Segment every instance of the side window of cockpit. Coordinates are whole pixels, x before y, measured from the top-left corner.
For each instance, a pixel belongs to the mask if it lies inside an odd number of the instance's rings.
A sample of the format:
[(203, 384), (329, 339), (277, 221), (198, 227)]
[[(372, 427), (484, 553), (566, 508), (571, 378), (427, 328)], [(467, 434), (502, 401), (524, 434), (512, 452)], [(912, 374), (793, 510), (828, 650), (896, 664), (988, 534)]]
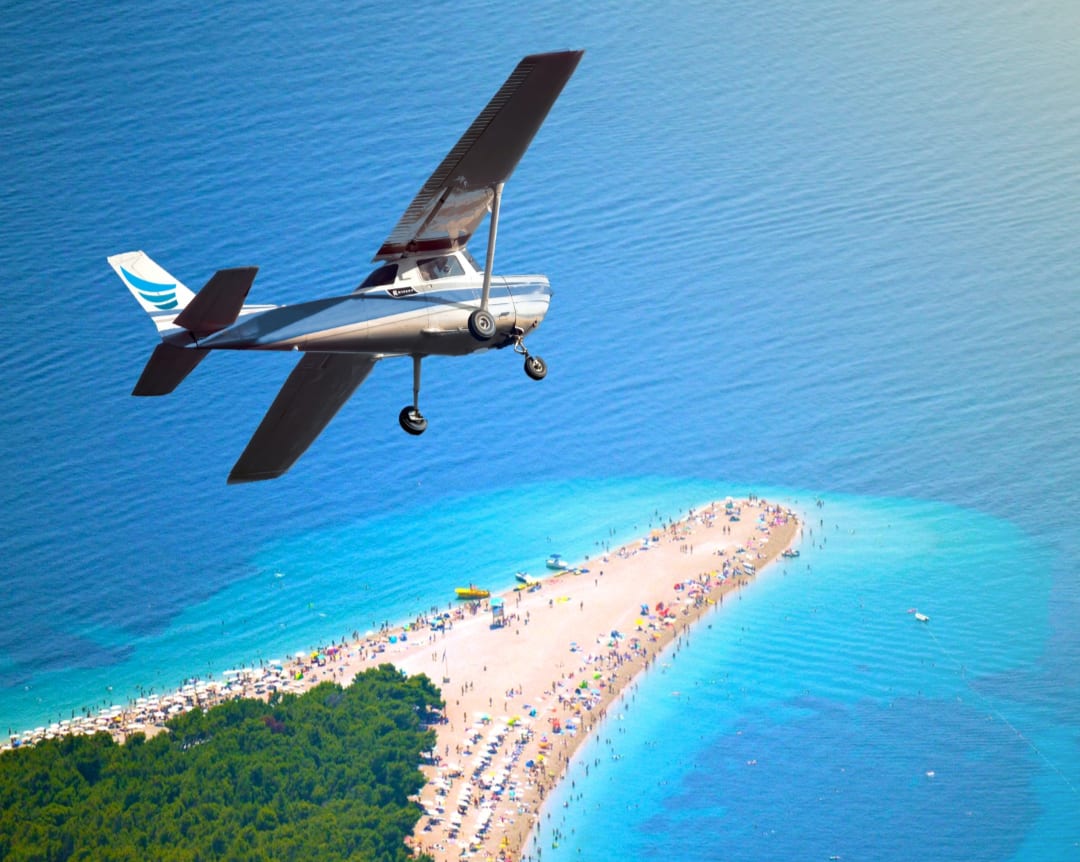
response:
[(426, 281), (432, 281), (443, 278), (463, 275), (464, 271), (459, 261), (453, 255), (448, 255), (420, 260), (417, 264), (422, 278)]
[(398, 264), (387, 264), (372, 271), (359, 286), (356, 290), (362, 290), (367, 288), (391, 284), (395, 281), (398, 270)]

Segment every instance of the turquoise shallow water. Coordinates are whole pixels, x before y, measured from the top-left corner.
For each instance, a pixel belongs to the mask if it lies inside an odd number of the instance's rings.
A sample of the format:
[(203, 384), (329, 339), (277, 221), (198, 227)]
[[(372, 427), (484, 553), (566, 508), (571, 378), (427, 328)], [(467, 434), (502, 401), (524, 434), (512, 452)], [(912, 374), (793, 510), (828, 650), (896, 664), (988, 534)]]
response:
[[(826, 520), (810, 569), (766, 578), (681, 651), (668, 671), (645, 682), (619, 740), (641, 737), (614, 780), (565, 811), (584, 858), (620, 835), (624, 856), (650, 859), (665, 840), (685, 858), (910, 857), (920, 835), (938, 858), (1075, 858), (1080, 686), (1079, 343), (1080, 125), (1080, 17), (1069, 2), (745, 3), (501, 7), (481, 1), (416, 6), (426, 39), (392, 7), (315, 10), (274, 2), (193, 16), (161, 4), (36, 4), (11, 9), (0, 23), (0, 198), (3, 208), (0, 386), (0, 727), (22, 728), (241, 662), (278, 656), (439, 603), (465, 578), (509, 579), (553, 550), (578, 557), (712, 497), (749, 490), (778, 494)], [(252, 301), (288, 302), (351, 290), (406, 203), (523, 53), (574, 46), (588, 53), (505, 192), (497, 270), (547, 273), (556, 292), (549, 316), (529, 346), (549, 362), (549, 378), (533, 385), (507, 355), (427, 362), (422, 401), (432, 427), (418, 440), (399, 433), (394, 416), (412, 395), (409, 363), (384, 362), (292, 472), (275, 483), (227, 488), (224, 478), (291, 366), (287, 356), (214, 355), (166, 400), (128, 396), (153, 342), (153, 330), (104, 262), (107, 255), (141, 246), (191, 286), (219, 267), (259, 264)], [(660, 735), (649, 729), (663, 706), (686, 732)], [(927, 608), (932, 625), (914, 627), (907, 608)], [(599, 806), (609, 833), (589, 832)], [(784, 799), (785, 823), (765, 815)]]
[[(627, 858), (810, 858), (1066, 858), (1075, 851), (1075, 804), (1055, 804), (1075, 798), (1078, 774), (1066, 717), (1073, 704), (1068, 696), (1031, 702), (1032, 672), (1047, 631), (1046, 603), (1050, 586), (1045, 555), (1028, 536), (995, 519), (947, 506), (915, 501), (843, 498), (809, 510), (810, 529), (799, 559), (776, 567), (715, 611), (617, 706), (573, 765), (570, 784), (557, 790), (531, 853), (546, 859), (576, 859), (600, 846)], [(914, 620), (912, 606), (932, 617), (926, 625)], [(626, 828), (611, 830), (612, 818)], [(1041, 839), (1026, 847), (1030, 833)]]

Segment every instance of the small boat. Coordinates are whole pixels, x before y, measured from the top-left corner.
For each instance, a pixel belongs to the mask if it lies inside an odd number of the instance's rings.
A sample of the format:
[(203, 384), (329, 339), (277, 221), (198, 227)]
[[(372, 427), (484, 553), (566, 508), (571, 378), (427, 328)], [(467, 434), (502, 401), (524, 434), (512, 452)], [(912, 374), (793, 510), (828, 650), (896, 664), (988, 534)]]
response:
[(781, 554), (782, 557), (789, 558), (796, 558), (800, 556), (800, 551), (796, 549), (785, 549)]
[(468, 587), (460, 587), (455, 590), (458, 599), (481, 599), (490, 597), (490, 590), (480, 588), (471, 585)]
[(518, 571), (515, 575), (516, 580), (527, 586), (538, 583), (537, 579), (531, 576), (528, 572)]
[(916, 620), (923, 622), (928, 622), (930, 617), (920, 612), (916, 611), (914, 615)]
[(546, 561), (546, 566), (550, 569), (564, 571), (569, 569), (570, 565), (563, 560), (560, 554), (552, 554)]

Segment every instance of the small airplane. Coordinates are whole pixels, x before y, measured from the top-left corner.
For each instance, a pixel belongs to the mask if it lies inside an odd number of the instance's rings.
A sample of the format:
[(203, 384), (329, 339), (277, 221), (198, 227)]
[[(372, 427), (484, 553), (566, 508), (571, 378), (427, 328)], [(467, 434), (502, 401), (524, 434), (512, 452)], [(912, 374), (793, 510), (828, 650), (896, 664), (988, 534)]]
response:
[[(229, 484), (276, 478), (290, 469), (382, 358), (409, 356), (413, 363), (413, 402), (401, 410), (398, 421), (406, 432), (419, 436), (428, 425), (418, 406), (422, 359), (431, 355), (458, 355), (508, 347), (524, 357), (525, 373), (536, 381), (547, 375), (544, 361), (527, 350), (523, 339), (543, 321), (552, 295), (548, 279), (543, 275), (492, 276), (502, 189), (579, 63), (583, 50), (527, 55), (518, 65), (421, 189), (372, 260), (379, 264), (351, 294), (285, 306), (244, 304), (258, 267), (219, 269), (196, 295), (140, 250), (111, 256), (107, 261), (155, 323), (162, 343), (155, 348), (132, 393), (137, 396), (168, 395), (214, 349), (298, 351), (303, 353), (229, 475)], [(467, 250), (467, 242), (490, 212), (486, 264), (482, 270)]]

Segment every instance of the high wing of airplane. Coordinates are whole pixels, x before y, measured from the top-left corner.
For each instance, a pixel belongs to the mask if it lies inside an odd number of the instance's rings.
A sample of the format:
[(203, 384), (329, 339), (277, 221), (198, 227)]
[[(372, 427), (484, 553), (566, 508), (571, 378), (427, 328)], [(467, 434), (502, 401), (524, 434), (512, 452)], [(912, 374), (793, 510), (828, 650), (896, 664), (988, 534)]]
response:
[[(542, 275), (493, 276), (493, 262), (503, 187), (579, 63), (583, 50), (527, 55), (518, 65), (421, 189), (375, 255), (376, 268), (349, 294), (284, 306), (247, 304), (257, 267), (218, 270), (195, 294), (140, 250), (111, 256), (107, 261), (155, 323), (160, 339), (131, 394), (141, 396), (170, 394), (213, 349), (298, 351), (303, 354), (231, 471), (229, 484), (270, 479), (284, 474), (308, 448), (381, 359), (399, 356), (413, 359), (413, 401), (399, 413), (399, 423), (409, 434), (420, 435), (428, 424), (418, 408), (422, 358), (432, 355), (458, 355), (509, 347), (524, 357), (526, 374), (537, 381), (546, 375), (545, 362), (525, 349), (524, 338), (542, 322), (552, 297), (548, 279)], [(489, 215), (486, 261), (482, 270), (467, 250), (468, 241)]]

